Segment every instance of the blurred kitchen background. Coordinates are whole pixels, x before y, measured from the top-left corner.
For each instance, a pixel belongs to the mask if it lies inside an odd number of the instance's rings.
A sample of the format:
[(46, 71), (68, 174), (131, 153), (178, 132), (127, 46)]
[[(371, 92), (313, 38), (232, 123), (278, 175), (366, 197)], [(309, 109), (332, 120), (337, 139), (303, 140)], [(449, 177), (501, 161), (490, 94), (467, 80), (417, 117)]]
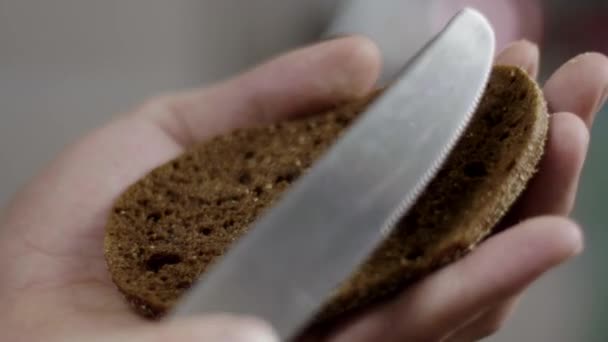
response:
[[(496, 28), (499, 48), (514, 39), (527, 38), (541, 44), (543, 64), (541, 80), (554, 68), (576, 54), (588, 50), (608, 52), (608, 1), (529, 0), (443, 1), (405, 0), (352, 0), (348, 6), (336, 0), (258, 0), (254, 1), (126, 0), (87, 1), (77, 0), (34, 1), (30, 0), (0, 0), (0, 175), (0, 207), (4, 205), (15, 191), (66, 144), (115, 115), (160, 92), (203, 85), (234, 74), (266, 58), (290, 48), (316, 40), (321, 36), (353, 31), (365, 33), (376, 39), (385, 54), (385, 79), (457, 10), (468, 4), (484, 12)], [(603, 227), (608, 220), (608, 211), (603, 208), (608, 191), (608, 154), (601, 149), (608, 144), (608, 109), (597, 120), (577, 206), (576, 217), (584, 226), (587, 234), (587, 249), (583, 256), (546, 276), (528, 292), (515, 315), (498, 335), (487, 340), (496, 342), (527, 341), (583, 341), (608, 342), (608, 274), (604, 262), (608, 260), (608, 231)]]

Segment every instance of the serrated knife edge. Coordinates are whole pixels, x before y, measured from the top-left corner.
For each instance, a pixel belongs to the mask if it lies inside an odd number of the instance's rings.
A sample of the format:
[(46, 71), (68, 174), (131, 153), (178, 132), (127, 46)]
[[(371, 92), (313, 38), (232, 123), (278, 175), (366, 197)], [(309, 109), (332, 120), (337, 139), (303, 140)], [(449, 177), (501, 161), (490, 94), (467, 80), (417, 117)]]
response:
[(466, 128), (481, 97), (490, 73), (494, 54), (494, 33), (488, 21), (477, 10), (465, 9), (456, 15), (445, 28), (409, 62), (398, 79), (376, 99), (346, 133), (313, 166), (310, 171), (291, 186), (276, 204), (253, 223), (250, 231), (230, 248), (179, 301), (169, 317), (217, 312), (252, 315), (262, 318), (272, 324), (282, 339), (291, 338), (306, 324), (340, 283), (345, 280), (382, 240), (396, 222), (410, 207), (435, 175)]

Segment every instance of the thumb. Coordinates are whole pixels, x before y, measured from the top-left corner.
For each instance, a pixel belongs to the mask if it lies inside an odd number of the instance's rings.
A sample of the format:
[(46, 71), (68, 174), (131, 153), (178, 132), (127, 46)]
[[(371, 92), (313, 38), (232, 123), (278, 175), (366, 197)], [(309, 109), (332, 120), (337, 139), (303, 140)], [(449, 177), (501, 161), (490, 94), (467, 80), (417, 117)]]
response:
[(105, 333), (101, 332), (93, 338), (77, 339), (73, 341), (81, 341), (85, 340), (95, 342), (125, 341), (134, 342), (203, 342), (278, 342), (279, 340), (269, 325), (264, 322), (254, 318), (225, 315), (215, 315), (196, 318), (190, 318), (150, 325), (144, 325), (133, 328)]

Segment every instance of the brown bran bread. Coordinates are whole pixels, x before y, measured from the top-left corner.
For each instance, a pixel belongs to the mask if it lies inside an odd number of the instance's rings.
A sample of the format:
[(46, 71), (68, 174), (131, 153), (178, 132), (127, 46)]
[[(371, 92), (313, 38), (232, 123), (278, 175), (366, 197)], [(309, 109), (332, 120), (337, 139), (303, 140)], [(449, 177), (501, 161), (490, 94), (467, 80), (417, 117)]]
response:
[[(152, 318), (161, 317), (217, 257), (225, 253), (233, 242), (246, 233), (249, 225), (278, 199), (283, 191), (315, 162), (365, 108), (372, 96), (323, 113), (267, 126), (241, 129), (211, 139), (194, 146), (180, 156), (155, 169), (127, 189), (117, 200), (109, 217), (105, 239), (105, 256), (112, 280), (139, 314)], [(402, 219), (393, 232), (373, 254), (333, 295), (316, 318), (321, 323), (375, 303), (466, 254), (488, 235), (522, 192), (535, 171), (544, 150), (548, 127), (548, 118), (542, 94), (536, 83), (519, 68), (511, 66), (495, 66), (483, 96), (469, 127), (440, 171), (408, 214)]]

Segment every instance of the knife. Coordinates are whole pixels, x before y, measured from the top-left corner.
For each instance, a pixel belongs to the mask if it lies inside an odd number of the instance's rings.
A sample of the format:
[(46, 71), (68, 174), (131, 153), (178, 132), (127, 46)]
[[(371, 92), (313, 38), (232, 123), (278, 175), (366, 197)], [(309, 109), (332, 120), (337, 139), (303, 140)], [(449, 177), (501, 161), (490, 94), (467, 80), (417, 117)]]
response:
[(427, 44), (408, 63), (398, 77), (367, 109), (323, 156), (281, 196), (280, 200), (253, 223), (249, 232), (233, 244), (228, 253), (218, 259), (181, 298), (169, 315), (169, 320), (181, 316), (216, 312), (252, 315), (268, 321), (283, 341), (292, 338), (309, 322), (342, 282), (346, 280), (389, 233), (395, 224), (409, 209), (437, 172), (466, 128), (484, 90), (492, 67), (495, 40), (493, 30), (484, 16), (475, 10), (466, 8), (460, 12)]

